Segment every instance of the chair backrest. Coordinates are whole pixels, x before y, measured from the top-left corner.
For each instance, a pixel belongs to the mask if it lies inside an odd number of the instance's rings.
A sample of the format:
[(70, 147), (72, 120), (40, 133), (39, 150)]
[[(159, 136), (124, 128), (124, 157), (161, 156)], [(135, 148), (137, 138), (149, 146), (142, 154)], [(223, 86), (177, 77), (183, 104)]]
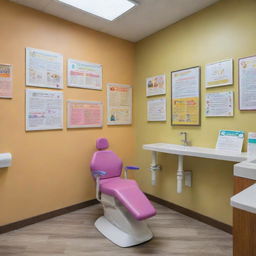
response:
[(121, 160), (114, 152), (110, 150), (105, 150), (108, 148), (109, 144), (106, 138), (98, 138), (96, 142), (96, 147), (98, 151), (94, 153), (91, 162), (91, 171), (95, 171), (98, 170), (107, 172), (107, 174), (100, 177), (100, 179), (105, 179), (109, 178), (118, 177), (121, 175), (123, 164)]

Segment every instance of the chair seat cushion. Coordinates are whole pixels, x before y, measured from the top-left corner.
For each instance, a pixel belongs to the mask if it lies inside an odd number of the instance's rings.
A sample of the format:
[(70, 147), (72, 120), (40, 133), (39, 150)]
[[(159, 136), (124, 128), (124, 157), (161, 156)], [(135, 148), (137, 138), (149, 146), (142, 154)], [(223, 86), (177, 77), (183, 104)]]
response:
[(120, 201), (122, 205), (124, 205), (127, 209), (133, 216), (136, 220), (142, 220), (153, 216), (157, 213), (155, 209), (147, 198), (137, 185), (136, 181), (127, 179), (124, 179), (118, 177), (114, 178), (100, 180), (100, 190), (101, 192), (114, 197)]

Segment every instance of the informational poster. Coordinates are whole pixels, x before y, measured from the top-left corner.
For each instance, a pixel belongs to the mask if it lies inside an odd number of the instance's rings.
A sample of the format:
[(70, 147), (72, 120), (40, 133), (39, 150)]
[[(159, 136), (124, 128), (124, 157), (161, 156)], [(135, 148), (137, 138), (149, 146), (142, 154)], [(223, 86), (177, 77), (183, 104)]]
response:
[(30, 48), (26, 48), (26, 85), (29, 86), (41, 87), (57, 89), (63, 89), (63, 57), (61, 54), (48, 51)]
[(196, 126), (200, 125), (200, 67), (195, 67), (172, 72), (171, 74), (172, 86), (172, 97), (171, 101), (172, 105), (171, 109), (172, 111), (171, 117), (172, 121), (172, 125), (189, 125)]
[(250, 57), (239, 59), (239, 100), (240, 110), (256, 110), (256, 56), (252, 56), (254, 57)]
[(26, 131), (41, 130), (46, 130), (63, 129), (63, 92), (57, 91), (46, 90), (34, 89), (26, 89)]
[(79, 101), (69, 100), (67, 105), (68, 109), (67, 126), (69, 128), (85, 128), (98, 127), (102, 127), (103, 125), (103, 107), (101, 102), (83, 101)]
[(161, 95), (166, 94), (166, 79), (165, 74), (161, 75), (160, 75), (152, 77), (146, 79), (146, 96), (148, 96)]
[(8, 64), (0, 64), (0, 98), (12, 98), (12, 65)]
[(68, 86), (73, 87), (84, 88), (89, 89), (102, 90), (102, 65), (81, 61), (70, 59), (68, 61)]
[(147, 120), (150, 121), (166, 121), (166, 98), (159, 98), (161, 99), (156, 99), (148, 100), (147, 105)]
[(205, 80), (206, 82), (206, 88), (216, 87), (219, 86), (232, 85), (233, 83), (233, 59), (227, 59), (229, 60), (225, 60), (208, 64), (206, 66)]
[(132, 122), (132, 88), (130, 85), (112, 84), (107, 84), (107, 121), (108, 125), (122, 125), (131, 124)]
[(206, 94), (206, 116), (209, 117), (223, 117), (228, 116), (226, 117), (233, 116), (233, 94), (232, 90), (227, 92), (210, 93)]
[(242, 148), (244, 139), (244, 132), (242, 131), (223, 130), (220, 130), (219, 133), (218, 140), (216, 145), (216, 149), (219, 150), (230, 151), (236, 153), (241, 153)]

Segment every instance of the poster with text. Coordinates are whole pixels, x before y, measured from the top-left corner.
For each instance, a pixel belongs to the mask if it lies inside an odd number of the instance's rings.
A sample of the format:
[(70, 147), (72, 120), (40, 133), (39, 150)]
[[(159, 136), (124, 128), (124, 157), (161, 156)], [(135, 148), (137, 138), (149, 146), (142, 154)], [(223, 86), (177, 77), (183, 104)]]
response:
[(171, 117), (172, 121), (172, 125), (189, 125), (196, 126), (200, 125), (200, 66), (191, 68), (175, 71), (171, 73), (171, 81), (172, 87), (171, 92), (172, 90), (171, 103), (172, 105), (171, 110), (172, 112)]
[(30, 48), (26, 48), (26, 85), (29, 86), (41, 87), (57, 89), (63, 89), (63, 57), (61, 54), (48, 51)]
[(233, 92), (231, 91), (228, 92), (226, 92), (210, 93), (206, 94), (206, 116), (209, 117), (223, 117), (228, 116), (226, 117), (233, 116)]
[(250, 57), (239, 59), (239, 100), (240, 110), (256, 110), (256, 56), (251, 56), (253, 57)]
[(26, 131), (40, 130), (46, 130), (63, 129), (63, 92), (46, 90), (34, 89), (26, 89)]
[(166, 79), (165, 74), (161, 75), (160, 75), (152, 77), (146, 79), (146, 96), (148, 96), (161, 95), (166, 94)]
[(166, 121), (166, 98), (158, 98), (160, 99), (156, 99), (148, 100), (147, 105), (147, 120), (150, 121)]
[(220, 62), (211, 63), (206, 65), (205, 78), (206, 88), (216, 87), (219, 86), (232, 85), (233, 83), (233, 59), (227, 59), (229, 60), (218, 61)]
[(70, 59), (68, 61), (68, 86), (72, 87), (85, 88), (87, 89), (102, 90), (102, 65), (81, 61)]
[(12, 98), (12, 65), (8, 64), (0, 64), (0, 98)]
[(67, 105), (68, 109), (67, 126), (69, 128), (83, 128), (102, 127), (103, 125), (103, 107), (101, 102), (87, 101), (81, 101), (69, 100)]
[(108, 125), (124, 125), (131, 124), (132, 122), (132, 88), (130, 85), (112, 84), (107, 84), (107, 121)]

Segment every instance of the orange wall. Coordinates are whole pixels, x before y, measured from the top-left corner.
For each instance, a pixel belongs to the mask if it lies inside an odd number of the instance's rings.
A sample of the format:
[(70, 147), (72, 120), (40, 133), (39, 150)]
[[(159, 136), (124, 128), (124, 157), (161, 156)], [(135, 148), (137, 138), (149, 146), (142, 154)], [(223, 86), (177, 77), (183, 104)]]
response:
[[(13, 153), (13, 165), (7, 169), (0, 169), (0, 226), (74, 204), (95, 198), (94, 184), (89, 171), (89, 163), (95, 148), (95, 140), (100, 136), (105, 136), (110, 139), (111, 147), (128, 165), (133, 160), (134, 140), (133, 126), (116, 126), (108, 127), (105, 121), (103, 129), (64, 129), (60, 131), (45, 131), (25, 132), (25, 47), (30, 47), (58, 52), (64, 55), (64, 75), (66, 71), (66, 60), (70, 58), (103, 64), (103, 91), (98, 91), (66, 87), (66, 77), (64, 77), (64, 100), (70, 99), (100, 101), (104, 102), (104, 114), (106, 118), (106, 95), (105, 84), (109, 82), (133, 84), (134, 50), (134, 44), (60, 19), (4, 0), (0, 0), (0, 22), (1, 26), (0, 37), (0, 63), (9, 63), (14, 65), (14, 99), (0, 99), (0, 153), (9, 152)], [(66, 117), (64, 113), (64, 128), (66, 123)], [(66, 113), (66, 103), (64, 109)]]

